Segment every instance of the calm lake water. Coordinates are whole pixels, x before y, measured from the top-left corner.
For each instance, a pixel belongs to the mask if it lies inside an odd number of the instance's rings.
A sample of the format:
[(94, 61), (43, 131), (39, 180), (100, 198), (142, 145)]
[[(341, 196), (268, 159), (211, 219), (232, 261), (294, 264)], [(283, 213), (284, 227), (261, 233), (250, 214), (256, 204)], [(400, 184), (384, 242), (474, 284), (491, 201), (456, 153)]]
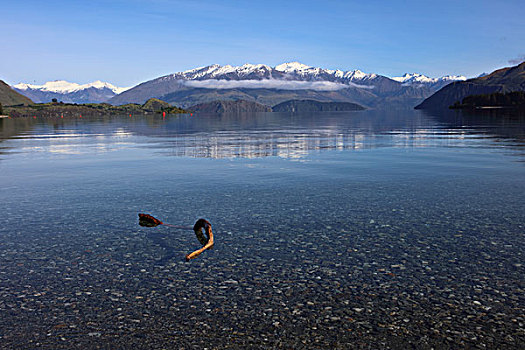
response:
[[(0, 119), (0, 208), (4, 222), (0, 228), (0, 347), (11, 348), (226, 348), (455, 348), (460, 347), (521, 348), (525, 346), (524, 290), (525, 176), (525, 118), (516, 115), (446, 113), (433, 114), (416, 111), (367, 111), (343, 113), (223, 115), (120, 117), (65, 119)], [(137, 213), (148, 212), (166, 223), (191, 226), (201, 216), (212, 222), (216, 246), (190, 262), (185, 262), (184, 255), (200, 247), (193, 232), (165, 227), (145, 228), (138, 225)]]

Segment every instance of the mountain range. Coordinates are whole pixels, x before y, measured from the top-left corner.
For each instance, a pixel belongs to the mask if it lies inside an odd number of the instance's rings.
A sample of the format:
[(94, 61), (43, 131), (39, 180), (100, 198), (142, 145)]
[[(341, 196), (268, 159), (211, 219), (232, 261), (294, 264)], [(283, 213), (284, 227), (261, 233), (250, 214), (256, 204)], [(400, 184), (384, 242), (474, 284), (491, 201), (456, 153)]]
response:
[[(399, 76), (399, 81), (377, 74), (368, 74), (358, 70), (344, 71), (312, 67), (296, 62), (290, 62), (271, 67), (261, 64), (245, 64), (241, 66), (227, 66), (214, 65), (198, 68), (161, 77), (140, 84), (112, 98), (108, 102), (112, 104), (140, 103), (148, 98), (155, 97), (173, 104), (185, 107), (217, 100), (244, 100), (272, 106), (288, 100), (312, 100), (336, 102), (352, 102), (368, 107), (394, 106), (401, 107), (413, 106), (420, 102), (444, 85), (451, 81), (451, 77), (413, 81)], [(464, 80), (466, 77), (455, 77), (456, 80)]]
[(367, 107), (393, 106), (398, 107), (413, 107), (450, 82), (467, 79), (461, 76), (447, 76), (440, 78), (431, 78), (416, 73), (390, 78), (376, 74), (368, 74), (358, 70), (341, 71), (312, 67), (296, 62), (290, 62), (271, 67), (263, 64), (245, 64), (241, 66), (219, 65), (210, 65), (164, 76), (142, 83), (132, 88), (118, 88), (108, 83), (98, 82), (82, 85), (60, 81), (50, 82), (43, 85), (17, 84), (12, 88), (37, 102), (49, 102), (53, 97), (60, 101), (76, 103), (97, 102), (106, 102), (116, 105), (131, 103), (143, 103), (150, 98), (157, 98), (175, 105), (183, 107), (220, 100), (245, 100), (271, 106), (290, 100), (310, 100), (357, 103)]
[(434, 89), (439, 89), (448, 84), (454, 81), (462, 81), (467, 79), (463, 76), (456, 76), (450, 75), (444, 76), (440, 78), (431, 78), (421, 74), (415, 73), (407, 73), (400, 77), (392, 77), (393, 80), (403, 83), (405, 86), (410, 85), (417, 85), (430, 87)]
[(497, 92), (502, 93), (517, 91), (525, 91), (525, 62), (516, 66), (504, 68), (495, 71), (490, 74), (471, 79), (464, 81), (456, 81), (444, 87), (415, 107), (417, 109), (445, 109), (457, 102), (462, 102), (463, 98), (473, 95), (489, 94)]
[(116, 95), (124, 91), (129, 88), (121, 88), (105, 82), (97, 81), (87, 84), (82, 85), (61, 80), (47, 82), (42, 85), (37, 85), (21, 83), (13, 86), (14, 90), (26, 96), (36, 103), (44, 103), (49, 102), (53, 99), (67, 103), (96, 103), (105, 102)]

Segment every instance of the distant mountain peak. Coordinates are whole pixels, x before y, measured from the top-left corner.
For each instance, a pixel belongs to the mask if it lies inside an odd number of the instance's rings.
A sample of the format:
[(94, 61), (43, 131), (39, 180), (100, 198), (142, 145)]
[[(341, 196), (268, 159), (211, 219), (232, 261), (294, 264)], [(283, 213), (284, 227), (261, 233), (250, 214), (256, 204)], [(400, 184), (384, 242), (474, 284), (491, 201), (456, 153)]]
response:
[(109, 83), (98, 80), (91, 83), (86, 84), (82, 84), (73, 83), (63, 80), (56, 80), (47, 82), (42, 85), (29, 84), (25, 83), (20, 83), (13, 86), (15, 88), (19, 90), (37, 90), (56, 93), (65, 94), (79, 91), (91, 88), (102, 89), (106, 88), (112, 91), (116, 94), (118, 94), (132, 87), (117, 87)]
[(439, 80), (435, 78), (431, 78), (422, 74), (416, 73), (405, 73), (405, 74), (399, 77), (394, 77), (390, 78), (392, 79), (399, 82), (407, 84), (408, 83), (434, 83), (438, 81)]
[(49, 81), (41, 85), (20, 83), (11, 87), (25, 96), (38, 103), (45, 102), (49, 102), (55, 99), (69, 103), (93, 103), (105, 102), (112, 97), (125, 91), (130, 89), (131, 87), (124, 88), (115, 86), (109, 83), (98, 80), (87, 84), (81, 84), (73, 83), (63, 80), (57, 80), (53, 81)]
[(275, 66), (275, 70), (286, 73), (293, 72), (299, 72), (314, 69), (313, 67), (301, 63), (294, 61), (296, 62), (291, 62), (279, 64), (280, 65)]
[(239, 68), (252, 71), (253, 70), (268, 70), (272, 68), (268, 66), (263, 64), (253, 64), (247, 63), (243, 65)]
[(345, 79), (346, 78), (351, 78), (349, 79), (354, 80), (373, 79), (377, 77), (377, 75), (375, 74), (369, 74), (365, 73), (360, 70), (356, 69), (356, 70), (349, 71), (344, 74)]
[(464, 81), (468, 79), (464, 76), (451, 75), (447, 75), (437, 79), (444, 81)]
[(299, 62), (286, 62), (273, 67), (263, 64), (254, 64), (248, 63), (238, 66), (216, 64), (183, 71), (159, 78), (166, 81), (173, 80), (265, 80), (271, 79), (276, 80), (322, 81), (338, 81), (355, 82), (375, 79), (379, 77), (377, 74), (368, 74), (358, 70), (345, 71), (339, 70), (333, 70), (309, 66)]
[(406, 73), (399, 77), (392, 77), (391, 79), (408, 85), (413, 84), (433, 84), (450, 81), (462, 81), (467, 79), (466, 77), (462, 76), (449, 75), (438, 78), (432, 78), (419, 73)]

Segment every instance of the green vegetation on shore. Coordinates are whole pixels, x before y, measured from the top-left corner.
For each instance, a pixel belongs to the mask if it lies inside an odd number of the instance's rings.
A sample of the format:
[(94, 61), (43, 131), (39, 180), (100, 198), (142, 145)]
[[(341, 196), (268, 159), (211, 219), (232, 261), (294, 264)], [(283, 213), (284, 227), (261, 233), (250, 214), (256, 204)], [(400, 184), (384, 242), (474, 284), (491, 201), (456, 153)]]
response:
[(525, 91), (512, 91), (514, 92), (502, 93), (499, 92), (488, 94), (471, 95), (462, 99), (462, 101), (457, 101), (448, 108), (455, 109), (473, 109), (487, 107), (516, 108), (525, 109)]
[(59, 102), (42, 103), (38, 104), (4, 107), (4, 112), (12, 117), (30, 117), (34, 116), (39, 117), (76, 117), (82, 115), (91, 116), (133, 114), (145, 114), (158, 113), (175, 114), (188, 113), (187, 111), (176, 106), (172, 106), (168, 103), (157, 99), (152, 98), (142, 105), (138, 104), (128, 104), (119, 106), (115, 106), (105, 103), (74, 104)]

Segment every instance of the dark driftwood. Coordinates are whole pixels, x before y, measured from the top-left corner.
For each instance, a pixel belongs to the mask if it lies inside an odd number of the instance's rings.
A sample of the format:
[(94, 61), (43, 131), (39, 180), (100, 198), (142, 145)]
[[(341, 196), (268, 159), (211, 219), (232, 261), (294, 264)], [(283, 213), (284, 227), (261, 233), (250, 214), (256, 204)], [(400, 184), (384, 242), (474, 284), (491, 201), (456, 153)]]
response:
[(163, 223), (163, 222), (159, 220), (148, 214), (139, 213), (138, 215), (139, 217), (139, 225), (149, 227), (153, 227), (164, 224)]
[[(199, 255), (204, 251), (211, 248), (214, 244), (214, 241), (211, 224), (210, 222), (202, 218), (197, 221), (193, 227), (193, 229), (199, 241), (203, 246), (203, 247), (191, 253), (186, 255), (186, 260), (188, 261), (195, 258)], [(191, 229), (191, 227), (174, 225), (163, 223), (163, 222), (148, 214), (139, 213), (139, 225), (147, 227), (155, 227), (161, 225), (177, 228), (184, 229)]]
[[(196, 235), (199, 240), (204, 246), (201, 248), (191, 253), (186, 255), (186, 260), (188, 261), (196, 257), (206, 250), (210, 248), (214, 245), (214, 240), (212, 230), (211, 223), (204, 219), (199, 219), (194, 225), (193, 229)], [(207, 237), (205, 237), (202, 231), (203, 229)]]

